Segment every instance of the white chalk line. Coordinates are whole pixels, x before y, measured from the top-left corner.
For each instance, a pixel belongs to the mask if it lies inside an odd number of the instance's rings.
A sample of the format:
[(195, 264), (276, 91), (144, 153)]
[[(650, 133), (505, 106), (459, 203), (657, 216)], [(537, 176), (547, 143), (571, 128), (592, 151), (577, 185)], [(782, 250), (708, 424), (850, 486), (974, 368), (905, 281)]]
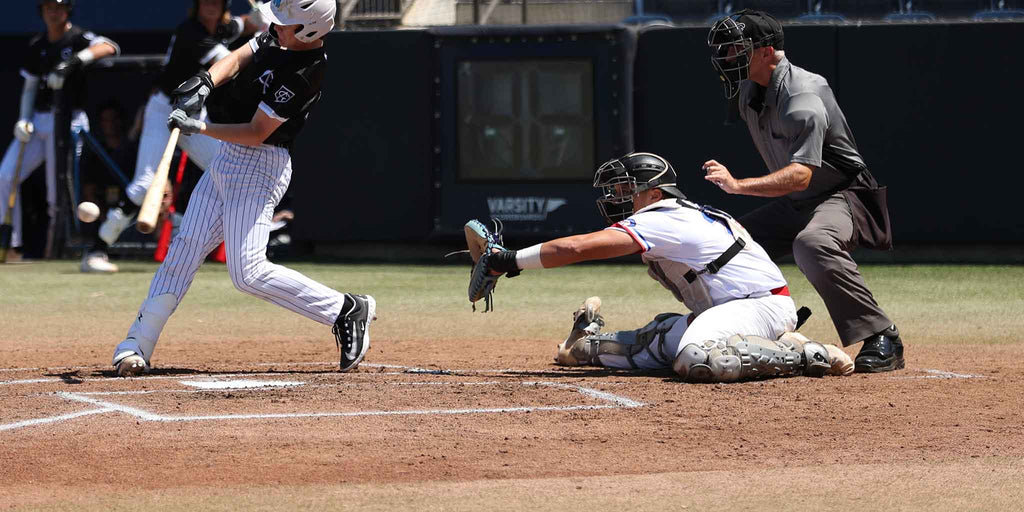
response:
[(60, 382), (62, 379), (52, 378), (40, 378), (38, 379), (30, 379), (7, 381), (0, 381), (0, 385), (33, 384), (39, 383)]
[(98, 406), (106, 409), (124, 413), (148, 421), (158, 421), (161, 416), (139, 409), (111, 402), (107, 402), (87, 397), (81, 396), (75, 393), (65, 392), (57, 392), (56, 395), (68, 400), (86, 403)]
[(283, 419), (335, 417), (391, 416), (414, 415), (451, 415), (501, 413), (522, 413), (546, 411), (565, 411), (606, 409), (621, 408), (616, 405), (607, 404), (603, 405), (553, 406), (458, 409), (402, 410), (396, 411), (375, 410), (367, 411), (339, 412), (307, 413), (244, 414), (230, 415), (180, 416), (158, 416), (154, 418), (143, 418), (147, 421), (166, 422), (211, 421), (226, 420), (277, 419)]
[[(217, 379), (247, 377), (273, 377), (294, 376), (296, 373), (267, 372), (269, 373), (245, 373), (223, 374), (205, 374), (201, 373), (186, 375), (148, 375), (128, 379), (120, 377), (80, 377), (81, 383), (120, 382), (163, 380), (179, 380), (191, 378), (204, 378)], [(339, 377), (343, 375), (348, 379), (357, 378), (361, 376), (390, 376), (405, 375), (405, 372), (374, 372), (372, 373), (361, 373), (337, 374), (327, 373), (322, 375), (327, 376), (338, 375)], [(65, 382), (59, 378), (41, 378), (39, 379), (32, 379), (8, 381), (0, 381), (0, 385), (19, 384), (54, 383)]]
[[(94, 370), (113, 369), (112, 365), (94, 365), (92, 366), (69, 366), (47, 367), (4, 368), (0, 368), (0, 372), (38, 371), (78, 370)], [(268, 363), (246, 363), (255, 366), (283, 366), (294, 365), (319, 366), (338, 365), (338, 362), (279, 362), (277, 363), (272, 362)], [(363, 366), (383, 367), (387, 367), (390, 365), (375, 365), (364, 362)]]
[(983, 379), (988, 378), (983, 375), (979, 375), (960, 373), (935, 369), (922, 369), (922, 371), (930, 375), (903, 376), (901, 375), (894, 375), (890, 378), (899, 379)]
[[(479, 408), (405, 410), (392, 411), (380, 410), (341, 412), (313, 412), (250, 414), (165, 416), (133, 407), (87, 397), (82, 393), (57, 392), (57, 395), (70, 400), (87, 403), (131, 415), (144, 421), (167, 422), (261, 419), (273, 419), (333, 417), (391, 416), (412, 415), (443, 415), (538, 412), (545, 411), (569, 411), (643, 407), (644, 403), (616, 395), (580, 386), (550, 382), (524, 382), (520, 385), (553, 387), (575, 391), (586, 396), (611, 403), (600, 405), (541, 406)], [(215, 390), (187, 390), (195, 392), (211, 392)], [(451, 385), (462, 385), (465, 383), (441, 383)], [(423, 383), (430, 386), (438, 383)], [(499, 381), (492, 384), (504, 384)]]
[(115, 409), (104, 408), (99, 409), (92, 409), (73, 413), (50, 417), (32, 419), (8, 424), (0, 424), (0, 431), (12, 430), (32, 426), (50, 423), (60, 422), (88, 415), (105, 413), (110, 412), (115, 412)]
[(625, 408), (635, 408), (644, 406), (646, 404), (624, 397), (610, 393), (593, 389), (575, 385), (549, 382), (540, 382), (530, 383), (524, 382), (524, 384), (529, 384), (575, 390), (584, 395), (601, 400), (611, 402)]
[[(75, 392), (75, 394), (83, 396), (118, 396), (160, 394), (188, 394), (222, 392), (229, 392), (233, 393), (246, 392), (283, 391), (296, 391), (299, 386), (289, 386), (285, 387), (250, 387), (207, 389), (170, 389), (152, 390)], [(389, 385), (394, 386), (467, 386), (510, 384), (507, 382), (493, 381), (491, 382), (396, 382), (371, 383), (375, 386)], [(348, 388), (363, 387), (367, 385), (369, 381), (322, 384), (305, 384), (301, 386), (302, 389), (315, 388)]]
[[(533, 374), (548, 374), (559, 369), (540, 370), (536, 369), (518, 369), (514, 368), (496, 369), (457, 369), (425, 368), (403, 365), (375, 363), (361, 363), (359, 367), (403, 370), (399, 373), (451, 374), (502, 373)], [(112, 365), (100, 366), (50, 367), (26, 368), (10, 368), (6, 369), (0, 368), (0, 372), (79, 370), (113, 370)], [(268, 363), (244, 363), (253, 366), (263, 367), (316, 366), (336, 366), (338, 362), (270, 362)], [(177, 378), (181, 376), (147, 376), (146, 379), (161, 378)], [(225, 374), (220, 376), (245, 375), (265, 375), (261, 373)], [(392, 375), (397, 373), (376, 372), (373, 374)], [(105, 378), (109, 380), (120, 380), (120, 378)]]
[[(519, 413), (554, 411), (571, 411), (642, 407), (646, 404), (613, 394), (575, 385), (542, 381), (526, 381), (518, 384), (525, 386), (544, 386), (575, 391), (585, 396), (610, 403), (597, 405), (538, 406), (446, 409), (428, 409), (391, 411), (381, 410), (338, 412), (315, 412), (215, 415), (170, 416), (162, 415), (139, 408), (90, 397), (109, 395), (137, 395), (157, 393), (204, 393), (254, 391), (264, 391), (268, 388), (208, 389), (124, 391), (116, 392), (55, 392), (56, 396), (72, 401), (93, 405), (101, 408), (52, 417), (32, 419), (0, 426), (1, 431), (70, 420), (87, 415), (111, 412), (120, 412), (144, 421), (161, 422), (211, 421), (224, 420), (308, 418), (329, 417), (397, 416), (406, 415), (441, 415)], [(507, 381), (467, 382), (432, 382), (392, 383), (398, 385), (413, 386), (417, 385), (426, 386), (507, 385)], [(308, 387), (325, 387), (358, 386), (358, 383), (312, 385)]]

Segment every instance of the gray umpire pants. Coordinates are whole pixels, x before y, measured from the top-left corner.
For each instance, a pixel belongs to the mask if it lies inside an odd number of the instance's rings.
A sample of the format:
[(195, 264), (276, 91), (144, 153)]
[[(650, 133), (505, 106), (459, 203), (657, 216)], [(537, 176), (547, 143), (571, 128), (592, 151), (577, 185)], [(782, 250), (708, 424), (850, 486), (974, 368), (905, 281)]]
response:
[(813, 201), (806, 205), (786, 198), (780, 198), (743, 216), (739, 221), (774, 260), (792, 253), (798, 267), (814, 287), (825, 304), (844, 347), (852, 345), (893, 325), (874, 299), (850, 254), (857, 244), (850, 207), (842, 193), (836, 193), (822, 202)]

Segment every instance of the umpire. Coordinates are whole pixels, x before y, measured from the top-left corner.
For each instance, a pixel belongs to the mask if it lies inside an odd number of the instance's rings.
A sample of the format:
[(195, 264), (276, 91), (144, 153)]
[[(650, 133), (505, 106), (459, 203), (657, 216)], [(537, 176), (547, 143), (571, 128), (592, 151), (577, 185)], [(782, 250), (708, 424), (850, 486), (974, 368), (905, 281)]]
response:
[(855, 360), (856, 372), (883, 372), (904, 368), (903, 345), (895, 325), (880, 308), (867, 287), (849, 252), (856, 246), (885, 249), (892, 248), (884, 188), (878, 186), (858, 152), (854, 138), (825, 78), (791, 64), (784, 54), (783, 28), (775, 18), (762, 11), (743, 10), (716, 21), (708, 36), (713, 65), (721, 78), (727, 98), (738, 98), (738, 113), (747, 125), (754, 143), (771, 173), (762, 176), (737, 179), (716, 159), (704, 163), (705, 177), (728, 193), (779, 198), (739, 219), (742, 224), (774, 259), (792, 252), (798, 266), (823, 299), (844, 346), (865, 342)]

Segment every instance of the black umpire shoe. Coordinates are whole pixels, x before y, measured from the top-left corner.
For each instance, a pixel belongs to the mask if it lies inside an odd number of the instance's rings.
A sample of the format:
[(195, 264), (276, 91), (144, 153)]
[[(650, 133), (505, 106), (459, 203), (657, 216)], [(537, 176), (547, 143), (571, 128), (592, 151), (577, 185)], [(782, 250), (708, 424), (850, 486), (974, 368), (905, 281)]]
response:
[(347, 372), (357, 367), (365, 356), (370, 344), (369, 327), (371, 322), (376, 319), (376, 302), (372, 296), (364, 295), (345, 294), (345, 302), (333, 327), (340, 353), (340, 372)]
[(905, 364), (903, 354), (904, 348), (897, 329), (894, 325), (864, 340), (863, 345), (855, 360), (855, 373), (877, 373), (891, 371), (904, 368)]

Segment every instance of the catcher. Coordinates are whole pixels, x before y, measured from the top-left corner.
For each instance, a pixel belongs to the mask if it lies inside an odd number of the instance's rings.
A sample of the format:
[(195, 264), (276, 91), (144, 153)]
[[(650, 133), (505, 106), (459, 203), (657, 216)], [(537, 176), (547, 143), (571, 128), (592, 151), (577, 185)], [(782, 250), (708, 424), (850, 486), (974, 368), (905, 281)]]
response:
[(555, 362), (567, 366), (590, 365), (626, 369), (671, 369), (688, 382), (730, 382), (769, 377), (803, 375), (850, 375), (853, 371), (853, 360), (838, 347), (814, 342), (794, 332), (799, 317), (781, 271), (742, 227), (726, 213), (690, 202), (677, 187), (675, 170), (663, 157), (649, 153), (632, 153), (603, 164), (596, 173), (593, 185), (603, 191), (597, 205), (610, 226), (600, 231), (556, 239), (516, 251), (502, 248), (500, 233), (492, 233), (476, 220), (466, 225), (467, 241), (475, 263), (469, 290), (469, 300), (488, 299), (500, 274), (517, 275), (521, 270), (557, 267), (574, 263), (640, 253), (650, 275), (690, 309), (691, 314), (663, 313), (638, 330), (602, 332), (601, 299), (589, 297), (574, 314), (571, 335), (559, 345)]

